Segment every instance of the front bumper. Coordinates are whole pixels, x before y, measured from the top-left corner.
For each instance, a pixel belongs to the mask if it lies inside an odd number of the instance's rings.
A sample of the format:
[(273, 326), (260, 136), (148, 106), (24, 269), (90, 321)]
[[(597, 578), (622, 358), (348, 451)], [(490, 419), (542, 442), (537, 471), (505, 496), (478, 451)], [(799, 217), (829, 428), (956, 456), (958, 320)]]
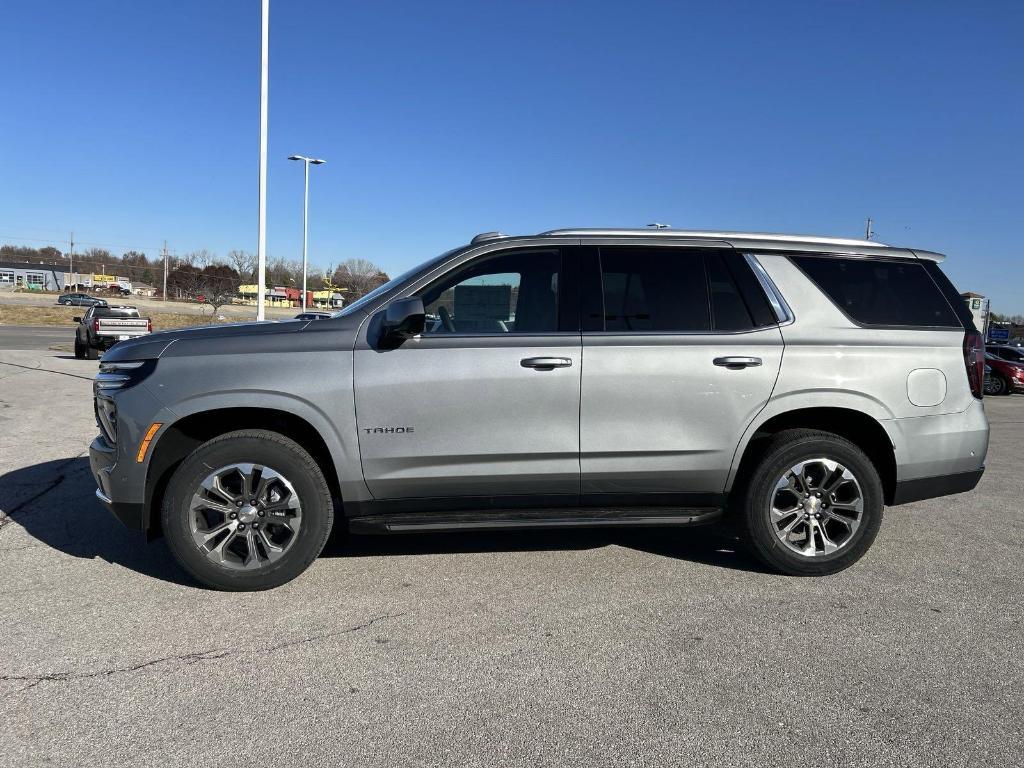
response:
[(127, 527), (134, 530), (145, 531), (147, 527), (147, 521), (145, 513), (145, 505), (141, 503), (114, 501), (117, 496), (115, 489), (115, 474), (117, 466), (117, 448), (110, 445), (102, 435), (95, 437), (89, 449), (89, 457), (92, 474), (97, 484), (96, 497)]

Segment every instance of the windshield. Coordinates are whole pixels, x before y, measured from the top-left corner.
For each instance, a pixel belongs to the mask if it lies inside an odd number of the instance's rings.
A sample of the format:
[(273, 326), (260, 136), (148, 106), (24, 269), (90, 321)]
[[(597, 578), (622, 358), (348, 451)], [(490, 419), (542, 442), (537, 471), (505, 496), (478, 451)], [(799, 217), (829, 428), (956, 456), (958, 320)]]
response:
[(376, 288), (345, 307), (337, 316), (346, 316), (361, 309), (379, 297), (387, 293), (416, 274), (433, 267), (453, 254), (457, 249), (452, 249), (412, 268)]

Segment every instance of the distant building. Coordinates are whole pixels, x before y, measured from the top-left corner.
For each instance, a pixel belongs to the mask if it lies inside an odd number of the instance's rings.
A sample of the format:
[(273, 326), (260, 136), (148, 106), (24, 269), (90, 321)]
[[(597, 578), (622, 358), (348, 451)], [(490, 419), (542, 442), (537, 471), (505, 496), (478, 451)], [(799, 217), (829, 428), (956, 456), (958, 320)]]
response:
[(985, 337), (987, 336), (989, 317), (989, 309), (990, 303), (988, 299), (980, 294), (972, 292), (965, 292), (960, 294), (973, 316), (975, 327)]
[(0, 262), (0, 289), (13, 289), (35, 291), (58, 291), (62, 290), (64, 273), (59, 267), (52, 265), (32, 264), (9, 262)]
[(158, 291), (156, 287), (141, 283), (132, 282), (131, 285), (131, 291), (133, 295), (145, 297), (152, 297), (156, 295)]

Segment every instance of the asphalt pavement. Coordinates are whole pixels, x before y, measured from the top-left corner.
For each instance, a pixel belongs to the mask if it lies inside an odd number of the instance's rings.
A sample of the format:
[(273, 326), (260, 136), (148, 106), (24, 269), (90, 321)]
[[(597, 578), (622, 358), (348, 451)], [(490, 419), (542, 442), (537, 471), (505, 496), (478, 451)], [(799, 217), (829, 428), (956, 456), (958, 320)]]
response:
[(0, 350), (48, 350), (50, 346), (56, 344), (70, 345), (74, 343), (75, 327), (71, 325), (65, 327), (53, 326), (32, 326), (0, 325)]
[(862, 563), (836, 576), (805, 580), (766, 573), (721, 535), (701, 530), (452, 534), (334, 539), (308, 573), (277, 591), (226, 595), (196, 587), (177, 569), (162, 541), (149, 544), (123, 528), (96, 502), (85, 455), (94, 431), (89, 385), (97, 364), (56, 352), (3, 351), (0, 362), (0, 765), (347, 766), (943, 766), (1020, 765), (1024, 730), (1024, 559), (1023, 395), (985, 400), (993, 424), (988, 469), (976, 492), (889, 509), (877, 541)]

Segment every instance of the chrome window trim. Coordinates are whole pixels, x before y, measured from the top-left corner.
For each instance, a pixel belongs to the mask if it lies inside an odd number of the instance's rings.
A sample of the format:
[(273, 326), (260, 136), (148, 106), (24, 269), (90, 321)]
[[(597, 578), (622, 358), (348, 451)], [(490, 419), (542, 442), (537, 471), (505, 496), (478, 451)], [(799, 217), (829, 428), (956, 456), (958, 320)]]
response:
[(779, 326), (791, 324), (795, 319), (795, 315), (784, 298), (753, 253), (743, 253), (744, 258), (750, 267), (765, 293), (779, 321)]

